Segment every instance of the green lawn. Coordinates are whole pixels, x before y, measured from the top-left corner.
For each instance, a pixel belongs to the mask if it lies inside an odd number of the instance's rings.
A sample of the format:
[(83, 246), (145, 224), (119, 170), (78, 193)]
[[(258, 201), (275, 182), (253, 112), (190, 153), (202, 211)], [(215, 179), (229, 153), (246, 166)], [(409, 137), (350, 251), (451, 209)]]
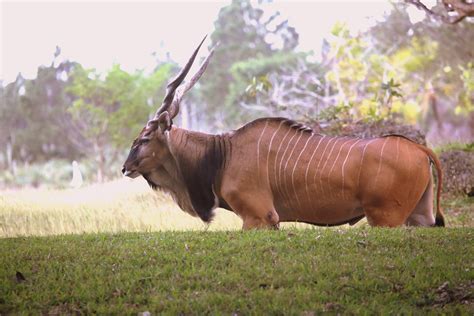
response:
[(283, 314), (310, 315), (322, 312), (368, 314), (402, 314), (425, 313), (474, 314), (474, 232), (473, 228), (391, 229), (377, 229), (365, 227), (348, 229), (308, 229), (273, 231), (214, 231), (96, 234), (40, 237), (0, 238), (0, 314), (18, 313), (35, 314), (41, 313), (72, 314), (136, 314), (142, 312), (178, 314), (243, 314)]
[(219, 209), (215, 221), (208, 226), (183, 212), (165, 195), (153, 192), (143, 181), (121, 181), (76, 189), (56, 190), (39, 189), (7, 190), (0, 192), (0, 314), (135, 314), (143, 312), (177, 314), (257, 314), (282, 314), (311, 315), (323, 312), (352, 314), (416, 314), (421, 313), (474, 314), (474, 198), (443, 198), (442, 203), (449, 228), (416, 229), (412, 228), (386, 229), (369, 228), (364, 219), (354, 227), (320, 228), (302, 224), (284, 224), (281, 231), (240, 231), (242, 220), (230, 212)]

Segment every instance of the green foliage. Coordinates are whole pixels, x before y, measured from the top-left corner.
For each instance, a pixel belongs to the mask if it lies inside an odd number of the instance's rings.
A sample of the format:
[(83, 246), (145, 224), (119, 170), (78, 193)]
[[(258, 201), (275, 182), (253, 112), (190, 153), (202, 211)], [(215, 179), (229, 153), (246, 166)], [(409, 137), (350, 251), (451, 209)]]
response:
[[(332, 82), (337, 91), (338, 103), (344, 103), (352, 107), (351, 114), (356, 119), (379, 120), (389, 118), (399, 118), (414, 124), (423, 108), (425, 112), (430, 105), (426, 104), (427, 96), (430, 91), (443, 91), (446, 98), (459, 97), (454, 102), (459, 105), (452, 107), (453, 112), (467, 114), (473, 110), (474, 89), (472, 63), (454, 65), (439, 42), (432, 28), (430, 32), (415, 32), (414, 36), (401, 38), (400, 45), (393, 46), (385, 40), (392, 31), (387, 27), (392, 24), (412, 31), (417, 30), (416, 26), (411, 25), (407, 16), (398, 11), (394, 10), (386, 21), (380, 23), (366, 34), (352, 35), (344, 24), (337, 23), (332, 30), (333, 37), (330, 43), (331, 70), (327, 74), (327, 79)], [(456, 53), (458, 62), (466, 57)], [(440, 30), (441, 34), (446, 31)], [(381, 32), (385, 32), (383, 37)]]
[(400, 83), (396, 83), (392, 78), (386, 83), (382, 83), (381, 88), (384, 91), (388, 94), (388, 97), (392, 97), (394, 96), (398, 97), (402, 97), (402, 95), (399, 89), (401, 85)]
[[(4, 239), (0, 240), (0, 313), (5, 314), (137, 314), (147, 311), (153, 314), (298, 314), (315, 314), (330, 313), (355, 314), (472, 314), (470, 293), (473, 279), (472, 264), (474, 258), (472, 229), (368, 229), (357, 229), (322, 229), (281, 231), (132, 233)], [(25, 280), (16, 277), (17, 272), (21, 273)]]
[(353, 105), (354, 104), (341, 102), (333, 106), (328, 107), (319, 113), (318, 118), (324, 122), (342, 121), (340, 122), (346, 121), (350, 119), (350, 110), (355, 106)]
[(231, 70), (232, 74), (237, 81), (248, 81), (248, 79), (253, 77), (263, 75), (276, 70), (284, 71), (284, 67), (291, 67), (296, 65), (300, 61), (306, 58), (307, 54), (303, 53), (279, 52), (267, 57), (251, 58), (244, 61), (233, 63)]
[(83, 131), (88, 139), (94, 139), (97, 143), (104, 142), (118, 148), (129, 143), (131, 138), (139, 132), (150, 112), (156, 109), (158, 105), (157, 95), (163, 93), (162, 89), (170, 75), (171, 65), (164, 64), (149, 77), (145, 77), (142, 72), (130, 74), (121, 69), (119, 65), (115, 65), (105, 74), (104, 78), (94, 70), (77, 67), (72, 74), (72, 83), (68, 88), (68, 92), (74, 96), (75, 100), (69, 110), (74, 119), (85, 123), (88, 128)]
[[(349, 112), (354, 119), (377, 120), (392, 118), (395, 110), (399, 110), (400, 106), (394, 106), (394, 98), (402, 98), (402, 89), (400, 72), (395, 70), (396, 66), (391, 57), (377, 53), (369, 44), (369, 40), (361, 35), (355, 36), (351, 35), (345, 24), (337, 23), (333, 28), (332, 33), (334, 37), (330, 44), (330, 55), (332, 59), (332, 66), (326, 77), (337, 88), (338, 99), (337, 108), (342, 109), (351, 109), (343, 112)], [(339, 113), (338, 109), (333, 110), (327, 109), (321, 118), (330, 118)]]
[(463, 90), (461, 92), (459, 99), (459, 105), (456, 106), (455, 111), (456, 114), (462, 114), (466, 115), (474, 112), (474, 62), (468, 62), (467, 67), (459, 66), (459, 68), (461, 71), (460, 77), (462, 81), (463, 86)]
[[(113, 65), (111, 69), (103, 74), (99, 73), (92, 69), (84, 69), (79, 63), (66, 61), (58, 64), (54, 60), (51, 66), (38, 68), (37, 78), (28, 81), (19, 75), (16, 81), (0, 89), (2, 100), (0, 104), (0, 143), (2, 150), (0, 157), (0, 166), (5, 167), (4, 182), (16, 185), (23, 183), (30, 185), (50, 185), (53, 178), (42, 177), (40, 169), (31, 166), (31, 175), (22, 174), (23, 166), (58, 158), (69, 160), (79, 160), (85, 157), (96, 159), (101, 175), (107, 174), (105, 165), (111, 166), (111, 161), (115, 161), (119, 152), (129, 145), (132, 139), (136, 136), (148, 117), (159, 105), (163, 97), (164, 87), (174, 66), (171, 62), (160, 64), (152, 74), (146, 76), (143, 72), (129, 73), (121, 69), (119, 65)], [(56, 179), (59, 186), (61, 179)]]
[(71, 75), (71, 83), (66, 90), (71, 94), (74, 100), (71, 106), (68, 110), (81, 133), (91, 144), (86, 150), (95, 156), (98, 164), (98, 181), (102, 181), (105, 173), (106, 166), (117, 159), (118, 153), (122, 151), (124, 147), (128, 147), (132, 139), (137, 135), (144, 124), (146, 119), (158, 106), (158, 100), (162, 101), (162, 95), (173, 65), (169, 64), (161, 64), (151, 76), (147, 77), (142, 72), (128, 73), (120, 68), (120, 65), (114, 65), (107, 73), (102, 75), (91, 69), (85, 69), (78, 64)]
[(248, 98), (256, 98), (257, 92), (266, 93), (271, 89), (271, 84), (268, 78), (268, 75), (273, 72), (278, 74), (285, 73), (289, 69), (295, 66), (300, 61), (305, 59), (306, 54), (298, 53), (279, 52), (267, 57), (253, 58), (234, 63), (230, 70), (233, 80), (229, 88), (229, 93), (226, 99), (226, 104), (229, 106), (239, 104), (240, 100)]
[(72, 167), (70, 161), (58, 160), (48, 160), (50, 161), (40, 164), (36, 164), (17, 167), (15, 174), (8, 170), (0, 174), (0, 187), (20, 187), (33, 186), (52, 187), (56, 188), (61, 187), (66, 187), (71, 179), (72, 173)]
[(56, 157), (69, 158), (79, 154), (71, 140), (66, 137), (57, 137), (66, 133), (65, 128), (67, 120), (64, 116), (69, 102), (64, 91), (68, 81), (61, 78), (63, 76), (67, 77), (76, 63), (65, 61), (56, 66), (53, 64), (47, 67), (42, 66), (38, 68), (37, 77), (33, 80), (28, 80), (19, 75), (15, 81), (2, 88), (2, 98), (0, 104), (0, 145), (2, 149), (11, 147), (11, 159), (29, 162), (34, 161), (42, 161)]
[(255, 98), (258, 93), (262, 93), (267, 92), (271, 89), (272, 86), (270, 81), (268, 80), (268, 76), (264, 75), (258, 77), (258, 78), (254, 76), (252, 79), (251, 84), (246, 87), (245, 91), (245, 95), (246, 95), (252, 98)]
[(474, 142), (466, 143), (457, 142), (453, 142), (440, 146), (439, 146), (434, 149), (437, 154), (438, 154), (449, 151), (454, 151), (458, 150), (463, 151), (474, 153)]
[[(212, 46), (219, 42), (219, 47), (215, 52), (212, 63), (208, 67), (205, 79), (201, 83), (203, 103), (208, 107), (208, 112), (214, 114), (221, 122), (223, 118), (227, 123), (236, 124), (242, 121), (240, 108), (236, 106), (236, 101), (248, 85), (251, 79), (259, 74), (250, 74), (245, 83), (234, 77), (235, 72), (242, 74), (242, 65), (233, 66), (234, 64), (244, 62), (251, 58), (255, 64), (258, 58), (271, 56), (280, 51), (289, 52), (295, 48), (298, 43), (298, 34), (286, 21), (278, 22), (278, 12), (266, 20), (263, 10), (254, 6), (248, 1), (233, 0), (231, 4), (221, 9), (215, 23), (215, 29), (211, 36)], [(282, 48), (272, 46), (268, 41), (269, 34), (281, 40)], [(255, 65), (261, 71), (270, 65)], [(223, 125), (217, 127), (222, 129)]]
[(442, 98), (451, 105), (451, 113), (467, 115), (473, 111), (472, 103), (474, 92), (469, 86), (472, 81), (472, 46), (467, 43), (474, 43), (474, 29), (471, 22), (466, 20), (454, 26), (450, 26), (437, 20), (428, 18), (420, 23), (412, 24), (406, 10), (406, 4), (400, 3), (394, 3), (394, 8), (384, 21), (379, 23), (371, 29), (368, 35), (379, 52), (389, 57), (397, 76), (390, 75), (403, 84), (402, 86), (405, 102), (416, 103), (425, 107), (425, 94), (431, 90), (436, 91), (437, 97)]
[[(44, 162), (37, 162), (29, 164), (23, 164), (17, 165), (13, 171), (7, 169), (0, 173), (0, 188), (10, 188), (37, 187), (51, 189), (68, 188), (72, 177), (72, 167), (71, 160), (57, 159), (50, 159)], [(78, 161), (81, 172), (85, 185), (94, 183), (96, 181), (97, 163), (94, 157), (84, 157)], [(108, 162), (108, 167), (104, 172), (104, 177), (108, 179), (115, 179), (122, 176), (119, 171), (125, 158), (124, 155), (119, 155), (117, 159)]]
[(433, 61), (436, 59), (438, 48), (438, 43), (435, 42), (426, 37), (414, 37), (407, 46), (399, 49), (394, 54), (390, 56), (392, 64), (397, 68), (400, 68), (409, 73), (422, 73), (432, 66)]
[(232, 72), (235, 79), (231, 86), (231, 91), (229, 95), (230, 103), (239, 104), (247, 111), (243, 112), (249, 116), (249, 120), (264, 116), (287, 116), (297, 120), (315, 117), (322, 110), (318, 105), (323, 103), (325, 93), (329, 90), (325, 88), (324, 71), (319, 63), (308, 62), (308, 54), (300, 53), (286, 53), (282, 52), (269, 57), (263, 57), (237, 63), (232, 67)]

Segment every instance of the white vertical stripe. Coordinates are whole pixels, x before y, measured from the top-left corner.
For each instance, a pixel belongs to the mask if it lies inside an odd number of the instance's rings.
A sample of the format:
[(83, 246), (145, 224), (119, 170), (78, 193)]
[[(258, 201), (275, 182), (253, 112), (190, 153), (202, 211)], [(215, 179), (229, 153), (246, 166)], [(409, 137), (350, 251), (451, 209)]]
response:
[(278, 158), (281, 147), (291, 130), (289, 127), (287, 132), (280, 143), (279, 147), (278, 147), (274, 164), (274, 176), (275, 182), (277, 189), (281, 195), (281, 190), (280, 186), (278, 182), (277, 175), (277, 166)]
[[(399, 147), (400, 137), (397, 137), (397, 147), (396, 145), (397, 151), (396, 157), (395, 168), (398, 164), (399, 156)], [(395, 182), (395, 175), (393, 175), (391, 181), (391, 183), (389, 191), (391, 191), (391, 189), (392, 189)]]
[(375, 179), (374, 184), (375, 187), (376, 185), (381, 168), (381, 166), (383, 155), (384, 148), (388, 140), (388, 137), (386, 137), (382, 146), (380, 155), (378, 168)]
[(283, 185), (281, 180), (281, 176), (283, 164), (283, 161), (290, 144), (294, 137), (296, 137), (297, 133), (296, 132), (297, 131), (291, 130), (295, 132), (291, 138), (290, 138), (289, 142), (288, 142), (284, 152), (282, 158), (280, 162), (278, 176), (278, 180), (280, 187), (282, 190), (282, 195), (284, 195), (283, 189)]
[(345, 197), (344, 191), (345, 179), (345, 175), (344, 171), (347, 160), (353, 147), (358, 144), (361, 140), (362, 139), (358, 139), (355, 143), (351, 145), (345, 159), (344, 160), (342, 167), (342, 196), (343, 200)]
[(332, 147), (321, 170), (320, 177), (320, 184), (323, 196), (320, 198), (324, 198), (325, 192), (324, 188), (322, 184), (322, 175), (326, 165), (329, 160), (334, 149), (336, 144), (341, 140), (347, 137), (343, 137), (341, 138), (337, 138)]
[[(408, 174), (411, 176), (412, 174), (411, 165), (412, 167), (411, 160), (411, 156), (410, 152), (409, 147), (411, 144), (411, 142), (405, 141), (406, 153), (406, 163), (404, 164), (408, 170)], [(408, 191), (407, 199), (408, 198), (409, 198), (411, 194), (411, 191)], [(410, 176), (410, 180), (412, 180), (412, 179)], [(415, 171), (414, 173), (416, 173)]]
[(308, 176), (309, 169), (314, 156), (318, 149), (322, 141), (323, 140), (327, 137), (325, 135), (320, 138), (316, 147), (312, 154), (309, 162), (306, 169), (305, 176), (305, 185), (307, 196), (308, 202), (310, 202), (310, 198), (309, 193), (307, 180)]
[(305, 144), (296, 161), (293, 169), (291, 179), (292, 177), (292, 185), (295, 196), (296, 196), (299, 207), (301, 208), (301, 204), (298, 197), (295, 187), (294, 182), (294, 175), (296, 168), (297, 165), (308, 144), (308, 143), (314, 135), (315, 134), (311, 134), (310, 138), (309, 136)]
[(340, 146), (338, 153), (328, 174), (328, 178), (329, 178), (339, 158), (343, 148), (346, 144), (352, 141), (354, 141), (354, 139), (349, 139), (341, 145)]
[(267, 180), (269, 187), (271, 187), (270, 185), (269, 160), (270, 153), (273, 141), (276, 134), (277, 134), (284, 122), (285, 121), (281, 121), (278, 128), (273, 134), (270, 141), (267, 154)]
[(260, 180), (260, 143), (261, 141), (268, 124), (268, 119), (265, 123), (264, 129), (263, 129), (261, 134), (258, 140), (257, 145), (257, 173)]
[(328, 181), (335, 166), (339, 158), (343, 147), (348, 143), (352, 141), (354, 141), (354, 139), (349, 139), (340, 146), (338, 153), (330, 170), (328, 174)]
[(370, 141), (364, 146), (362, 154), (361, 159), (359, 166), (358, 179), (357, 181), (358, 185), (358, 189), (360, 186), (360, 177), (362, 169), (363, 162), (366, 150), (368, 146), (369, 145), (373, 142), (379, 139), (376, 139), (378, 138), (374, 139), (373, 139)]
[(396, 162), (398, 162), (399, 156), (399, 145), (400, 137), (397, 137), (397, 149)]
[[(395, 165), (394, 163), (395, 168), (397, 168), (398, 162), (398, 158), (400, 154), (400, 137), (396, 136), (395, 136), (397, 139), (397, 154), (395, 160)], [(391, 192), (394, 184), (395, 184), (395, 181), (396, 175), (392, 173), (392, 176), (390, 180), (390, 187), (388, 190), (388, 192)]]
[[(298, 138), (294, 145), (290, 154), (288, 157), (287, 161), (284, 168), (284, 172), (286, 175), (286, 171), (289, 161), (290, 161), (293, 154), (297, 145), (299, 142), (304, 132), (305, 131), (301, 131), (301, 133)], [(285, 181), (284, 185), (285, 189), (285, 192), (289, 198), (290, 194), (288, 192), (287, 184)], [(285, 176), (284, 179), (286, 178)]]
[(337, 137), (333, 137), (335, 138), (331, 138), (327, 143), (322, 153), (317, 165), (315, 173), (313, 178), (313, 182), (315, 185), (316, 181), (316, 177), (319, 170), (320, 173), (321, 175), (321, 170), (319, 168), (320, 165), (326, 151), (328, 147), (328, 146), (331, 142), (331, 141), (335, 140), (335, 142), (337, 141)]

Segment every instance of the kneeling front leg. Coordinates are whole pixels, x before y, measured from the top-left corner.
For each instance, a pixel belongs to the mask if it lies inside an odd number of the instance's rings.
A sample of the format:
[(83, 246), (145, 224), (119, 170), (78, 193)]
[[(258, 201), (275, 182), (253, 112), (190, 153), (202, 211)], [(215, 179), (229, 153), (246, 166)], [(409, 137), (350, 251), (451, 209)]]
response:
[(275, 210), (273, 204), (270, 199), (260, 199), (256, 201), (254, 196), (246, 196), (242, 193), (225, 196), (225, 200), (234, 211), (238, 215), (243, 219), (243, 230), (254, 229), (279, 229), (279, 216)]
[(274, 211), (269, 211), (268, 213), (267, 211), (267, 215), (265, 218), (252, 216), (248, 216), (244, 218), (243, 219), (243, 227), (241, 227), (245, 230), (254, 229), (262, 229), (260, 228), (269, 229), (273, 229), (278, 230), (279, 228), (279, 219), (278, 214)]

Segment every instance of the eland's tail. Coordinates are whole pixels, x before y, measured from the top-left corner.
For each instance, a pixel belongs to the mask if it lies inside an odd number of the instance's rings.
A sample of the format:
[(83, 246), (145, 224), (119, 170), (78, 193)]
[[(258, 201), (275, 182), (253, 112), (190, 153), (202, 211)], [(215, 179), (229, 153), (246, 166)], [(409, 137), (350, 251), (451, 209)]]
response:
[(440, 162), (435, 153), (430, 149), (425, 146), (419, 145), (419, 148), (425, 152), (429, 157), (430, 161), (434, 164), (437, 172), (437, 181), (436, 204), (436, 209), (435, 222), (434, 226), (443, 227), (445, 226), (445, 221), (443, 212), (440, 205), (440, 198), (442, 186), (442, 180), (443, 176)]

